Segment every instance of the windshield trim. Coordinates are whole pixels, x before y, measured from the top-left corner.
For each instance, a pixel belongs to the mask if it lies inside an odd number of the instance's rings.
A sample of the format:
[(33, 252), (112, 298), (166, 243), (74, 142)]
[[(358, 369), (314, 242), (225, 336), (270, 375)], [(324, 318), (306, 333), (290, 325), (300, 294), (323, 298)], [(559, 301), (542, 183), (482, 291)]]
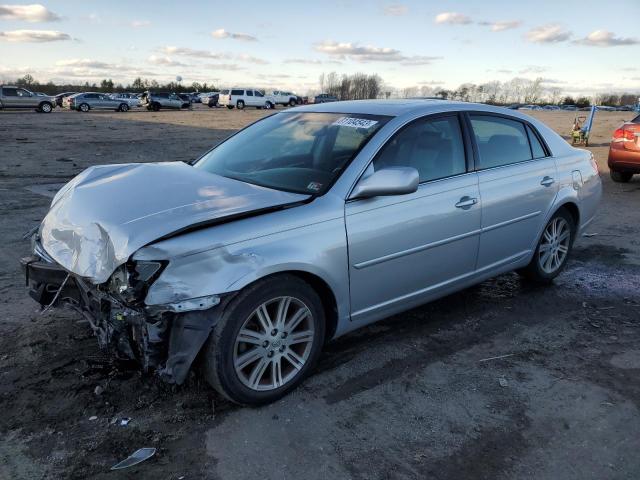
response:
[[(224, 177), (249, 184), (271, 189), (273, 190), (304, 195), (308, 195), (312, 198), (317, 198), (322, 196), (329, 192), (333, 186), (342, 176), (347, 170), (351, 164), (364, 148), (378, 133), (384, 125), (384, 123), (378, 130), (367, 138), (353, 153), (338, 173), (332, 179), (323, 191), (317, 193), (294, 190), (266, 185), (240, 178), (224, 175)], [(310, 112), (300, 111), (296, 109), (292, 109), (282, 112), (276, 112), (265, 116), (252, 122), (223, 140), (192, 161), (187, 163), (194, 167), (210, 153), (221, 145), (229, 140), (239, 133), (256, 124), (275, 115), (292, 115), (302, 113), (323, 113), (345, 115), (351, 115), (364, 118), (369, 117), (375, 117), (385, 121), (385, 124), (396, 116), (390, 115), (385, 115), (373, 113), (321, 112)]]

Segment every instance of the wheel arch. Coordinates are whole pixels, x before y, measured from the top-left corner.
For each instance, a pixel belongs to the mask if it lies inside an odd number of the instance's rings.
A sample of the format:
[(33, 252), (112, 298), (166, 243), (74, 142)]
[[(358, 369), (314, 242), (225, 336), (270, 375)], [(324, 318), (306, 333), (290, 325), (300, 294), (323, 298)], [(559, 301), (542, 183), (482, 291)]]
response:
[(259, 276), (257, 276), (247, 283), (243, 283), (240, 291), (250, 287), (256, 283), (286, 275), (293, 276), (307, 283), (319, 296), (324, 309), (326, 318), (325, 333), (325, 343), (332, 339), (337, 329), (339, 316), (338, 311), (338, 302), (333, 290), (327, 281), (319, 275), (308, 270), (298, 269), (285, 269)]
[(561, 209), (567, 210), (571, 215), (573, 219), (576, 229), (576, 233), (580, 227), (580, 220), (581, 220), (579, 207), (575, 201), (568, 200), (563, 203), (559, 204), (555, 209), (552, 216)]

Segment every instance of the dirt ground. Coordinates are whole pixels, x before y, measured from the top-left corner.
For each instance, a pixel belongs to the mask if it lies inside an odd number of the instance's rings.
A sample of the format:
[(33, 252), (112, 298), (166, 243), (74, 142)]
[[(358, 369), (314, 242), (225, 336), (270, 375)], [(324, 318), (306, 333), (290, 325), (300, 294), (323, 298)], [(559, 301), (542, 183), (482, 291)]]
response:
[[(549, 287), (533, 287), (510, 273), (343, 337), (326, 348), (317, 372), (293, 393), (273, 405), (254, 409), (236, 407), (220, 399), (194, 374), (183, 388), (171, 388), (134, 370), (115, 370), (100, 353), (87, 325), (74, 313), (54, 311), (41, 316), (25, 290), (18, 260), (30, 250), (22, 234), (41, 220), (55, 188), (92, 164), (190, 159), (265, 112), (199, 108), (191, 112), (80, 113), (55, 111), (49, 116), (32, 112), (0, 112), (0, 403), (0, 479), (348, 479), (640, 479), (640, 175), (627, 185), (609, 181), (606, 160), (611, 131), (632, 113), (598, 112), (591, 142), (603, 177), (604, 195), (598, 218), (588, 229), (591, 236), (579, 238), (567, 270)], [(130, 470), (110, 472), (109, 467), (141, 447), (157, 447), (156, 457)], [(565, 136), (574, 114), (565, 112), (532, 112)], [(121, 418), (132, 418), (127, 426), (120, 425)]]

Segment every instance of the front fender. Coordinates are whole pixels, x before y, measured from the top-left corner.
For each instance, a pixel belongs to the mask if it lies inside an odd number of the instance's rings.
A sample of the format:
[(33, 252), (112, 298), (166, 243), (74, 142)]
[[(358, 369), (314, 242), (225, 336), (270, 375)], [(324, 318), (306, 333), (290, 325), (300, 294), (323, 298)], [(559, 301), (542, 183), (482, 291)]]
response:
[(219, 245), (215, 248), (171, 258), (166, 268), (148, 290), (145, 303), (150, 306), (180, 302), (189, 299), (236, 292), (259, 279), (278, 273), (291, 272), (304, 272), (318, 277), (326, 283), (334, 294), (338, 308), (339, 318), (349, 318), (349, 292), (346, 236), (343, 218), (331, 220), (228, 245)]

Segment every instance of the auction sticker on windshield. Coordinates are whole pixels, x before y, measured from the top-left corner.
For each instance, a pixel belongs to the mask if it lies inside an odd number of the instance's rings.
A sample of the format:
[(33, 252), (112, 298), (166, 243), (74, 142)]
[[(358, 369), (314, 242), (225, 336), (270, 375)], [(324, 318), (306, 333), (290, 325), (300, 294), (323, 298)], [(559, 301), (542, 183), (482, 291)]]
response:
[(361, 128), (368, 129), (377, 124), (379, 121), (373, 120), (360, 118), (346, 117), (342, 117), (334, 122), (333, 125), (338, 126), (342, 126), (354, 128)]

